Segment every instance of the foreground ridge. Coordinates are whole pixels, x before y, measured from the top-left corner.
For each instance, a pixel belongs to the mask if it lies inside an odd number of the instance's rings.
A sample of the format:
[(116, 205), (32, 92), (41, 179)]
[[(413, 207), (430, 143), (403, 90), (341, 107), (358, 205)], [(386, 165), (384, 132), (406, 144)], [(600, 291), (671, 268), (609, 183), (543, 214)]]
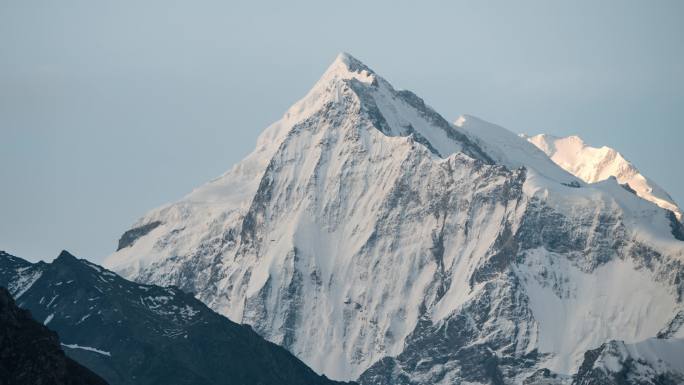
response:
[(106, 385), (107, 383), (101, 378), (65, 355), (61, 349), (58, 337), (55, 333), (33, 319), (28, 311), (18, 308), (10, 294), (4, 287), (0, 287), (0, 384), (44, 384), (67, 385)]
[(0, 251), (0, 284), (8, 287), (21, 306), (31, 310), (35, 317), (60, 334), (63, 348), (67, 355), (106, 379), (111, 384), (245, 384), (296, 384), (333, 385), (338, 383), (318, 375), (284, 349), (262, 339), (248, 326), (238, 325), (210, 310), (198, 300), (176, 288), (137, 284), (126, 280), (106, 269), (63, 251), (52, 263), (31, 263)]

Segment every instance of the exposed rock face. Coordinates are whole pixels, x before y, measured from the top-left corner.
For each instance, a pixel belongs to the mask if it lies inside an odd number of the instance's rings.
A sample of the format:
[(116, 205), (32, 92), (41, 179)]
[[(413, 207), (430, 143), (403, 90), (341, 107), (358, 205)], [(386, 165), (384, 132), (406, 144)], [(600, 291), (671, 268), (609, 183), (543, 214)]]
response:
[[(238, 325), (209, 309), (197, 299), (177, 289), (137, 284), (126, 280), (109, 271), (87, 261), (78, 259), (65, 251), (54, 262), (33, 264), (4, 253), (0, 254), (0, 284), (15, 287), (15, 294), (23, 306), (61, 335), (63, 347), (69, 356), (97, 373), (112, 384), (138, 385), (151, 384), (212, 384), (216, 385), (289, 384), (333, 385), (338, 383), (318, 375), (284, 349), (263, 339), (248, 326)], [(16, 285), (29, 273), (40, 276), (27, 286)], [(6, 352), (22, 352), (20, 344), (9, 346)], [(51, 332), (50, 336), (57, 345), (56, 335)]]
[(33, 319), (29, 311), (18, 308), (10, 294), (4, 287), (0, 287), (0, 384), (5, 385), (23, 384), (50, 385), (107, 385), (105, 381), (97, 375), (65, 355), (61, 348), (57, 334)]
[(106, 260), (107, 266), (136, 281), (179, 285), (218, 311), (253, 327), (261, 335), (284, 346), (314, 368), (336, 379), (357, 379), (367, 384), (514, 383), (568, 383), (584, 359), (585, 352), (613, 339), (637, 342), (664, 333), (669, 339), (684, 336), (681, 324), (673, 321), (682, 307), (684, 243), (673, 237), (666, 211), (626, 191), (613, 179), (589, 185), (561, 168), (530, 143), (500, 127), (465, 116), (452, 126), (411, 92), (398, 91), (362, 63), (342, 54), (307, 95), (261, 135), (255, 151), (226, 174), (199, 188), (179, 202), (147, 213), (134, 227), (161, 221), (158, 227)]
[(611, 341), (603, 344), (597, 348), (586, 352), (583, 363), (573, 381), (573, 385), (620, 385), (624, 384), (661, 385), (680, 384), (684, 383), (684, 350), (680, 340), (664, 340), (649, 340), (636, 344), (626, 344), (620, 341)]
[(118, 243), (117, 251), (122, 249), (131, 245), (139, 238), (147, 234), (153, 230), (162, 223), (158, 221), (154, 221), (146, 224), (139, 227), (134, 228), (127, 231), (122, 235)]

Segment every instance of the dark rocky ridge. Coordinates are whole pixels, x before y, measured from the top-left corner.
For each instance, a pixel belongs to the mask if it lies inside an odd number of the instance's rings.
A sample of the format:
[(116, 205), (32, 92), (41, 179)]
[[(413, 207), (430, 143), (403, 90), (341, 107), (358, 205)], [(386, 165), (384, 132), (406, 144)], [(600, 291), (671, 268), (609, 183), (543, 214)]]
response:
[(93, 372), (66, 356), (60, 347), (60, 342), (57, 334), (33, 319), (29, 311), (17, 307), (8, 290), (0, 286), (0, 385), (34, 384), (69, 385), (107, 385), (105, 381)]
[(246, 384), (289, 384), (332, 385), (337, 383), (317, 374), (283, 348), (264, 340), (247, 325), (239, 325), (212, 311), (192, 296), (176, 288), (136, 284), (85, 260), (79, 260), (64, 250), (54, 262), (33, 264), (16, 257), (0, 253), (0, 285), (13, 285), (12, 278), (20, 278), (33, 270), (41, 275), (30, 287), (16, 287), (22, 293), (18, 301), (39, 319), (43, 319), (62, 336), (64, 344), (91, 348), (65, 348), (68, 355), (114, 384)]

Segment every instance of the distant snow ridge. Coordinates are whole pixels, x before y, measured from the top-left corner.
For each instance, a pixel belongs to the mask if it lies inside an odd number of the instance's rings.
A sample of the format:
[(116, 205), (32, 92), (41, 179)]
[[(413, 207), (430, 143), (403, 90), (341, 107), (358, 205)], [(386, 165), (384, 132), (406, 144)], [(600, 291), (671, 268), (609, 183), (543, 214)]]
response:
[(308, 94), (261, 134), (255, 151), (222, 176), (198, 188), (178, 202), (149, 212), (128, 231), (122, 247), (104, 262), (110, 268), (138, 282), (177, 285), (235, 321), (249, 324), (265, 338), (283, 345), (317, 371), (336, 379), (357, 379), (363, 384), (436, 384), (459, 383), (501, 384), (570, 383), (587, 360), (586, 353), (614, 340), (633, 345), (657, 336), (678, 345), (684, 336), (684, 242), (679, 240), (665, 211), (625, 190), (615, 179), (589, 184), (558, 166), (534, 145), (505, 129), (467, 115), (451, 125), (414, 93), (394, 89), (387, 81), (353, 57), (341, 53)]
[(550, 157), (559, 166), (588, 183), (593, 183), (605, 180), (614, 176), (620, 184), (629, 186), (638, 196), (674, 213), (678, 220), (682, 221), (682, 213), (680, 209), (666, 191), (640, 173), (636, 167), (622, 156), (619, 152), (612, 148), (604, 146), (600, 148), (589, 146), (579, 136), (557, 137), (545, 134), (526, 137), (528, 141), (536, 146)]

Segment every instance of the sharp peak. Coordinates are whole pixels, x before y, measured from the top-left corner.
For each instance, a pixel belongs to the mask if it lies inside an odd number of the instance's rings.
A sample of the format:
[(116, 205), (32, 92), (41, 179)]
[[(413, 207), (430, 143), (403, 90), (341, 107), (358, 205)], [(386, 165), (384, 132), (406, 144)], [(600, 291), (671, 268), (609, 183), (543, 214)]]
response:
[(370, 74), (375, 74), (375, 72), (362, 62), (350, 54), (346, 52), (340, 52), (336, 57), (331, 66), (337, 67), (341, 65), (348, 70), (352, 72), (360, 72), (365, 70)]
[(57, 256), (56, 260), (79, 260), (75, 256), (66, 250), (62, 250), (58, 256)]
[(90, 264), (87, 260), (79, 258), (75, 256), (66, 250), (62, 250), (58, 256), (52, 263), (53, 265), (66, 266), (78, 266)]
[(119, 277), (118, 275), (95, 263), (83, 258), (79, 258), (64, 249), (55, 260), (50, 265), (54, 267), (58, 267), (60, 269), (65, 269), (74, 272), (87, 272), (95, 276), (107, 272), (111, 273)]
[(369, 67), (348, 53), (343, 52), (338, 54), (336, 58), (327, 69), (323, 75), (319, 80), (319, 85), (321, 82), (326, 83), (331, 80), (350, 79), (354, 78), (365, 83), (373, 83), (379, 76)]

